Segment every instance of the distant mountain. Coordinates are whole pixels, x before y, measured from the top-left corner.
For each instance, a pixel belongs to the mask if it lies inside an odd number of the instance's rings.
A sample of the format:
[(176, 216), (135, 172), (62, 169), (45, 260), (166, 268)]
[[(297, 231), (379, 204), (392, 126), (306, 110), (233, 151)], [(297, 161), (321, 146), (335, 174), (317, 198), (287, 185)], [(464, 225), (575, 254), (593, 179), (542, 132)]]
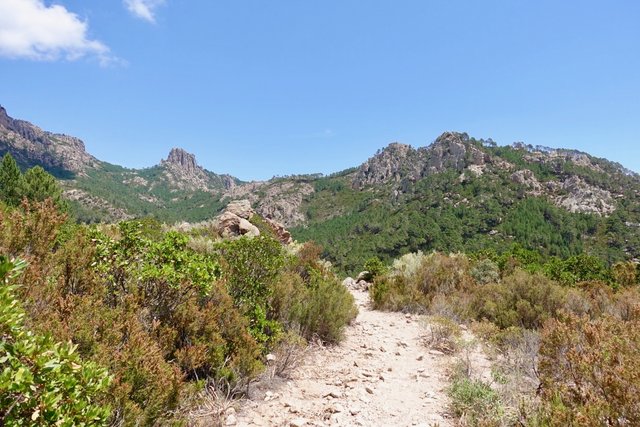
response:
[(517, 143), (510, 146), (498, 146), (491, 140), (477, 140), (464, 133), (445, 132), (430, 145), (418, 148), (398, 143), (391, 143), (359, 166), (328, 176), (314, 174), (274, 178), (264, 182), (243, 182), (231, 176), (213, 173), (199, 166), (194, 155), (176, 147), (158, 165), (143, 169), (128, 169), (100, 161), (86, 152), (82, 141), (73, 137), (46, 132), (27, 122), (13, 119), (0, 106), (0, 153), (11, 152), (23, 167), (40, 164), (60, 179), (68, 199), (77, 216), (84, 221), (116, 220), (149, 215), (168, 222), (184, 221), (195, 222), (215, 217), (231, 200), (246, 199), (260, 215), (284, 223), (298, 240), (314, 240), (325, 246), (325, 255), (346, 271), (358, 270), (365, 258), (376, 255), (389, 260), (409, 251), (422, 250), (469, 251), (502, 250), (516, 244), (550, 255), (565, 256), (586, 251), (613, 261), (640, 257), (640, 177), (618, 164), (574, 150), (548, 148)]
[(9, 151), (22, 167), (30, 167), (36, 165), (41, 165), (56, 176), (69, 178), (81, 173), (87, 168), (97, 166), (100, 162), (85, 151), (84, 143), (80, 139), (62, 134), (56, 134), (45, 131), (26, 121), (14, 119), (7, 115), (6, 109), (0, 106), (0, 156)]

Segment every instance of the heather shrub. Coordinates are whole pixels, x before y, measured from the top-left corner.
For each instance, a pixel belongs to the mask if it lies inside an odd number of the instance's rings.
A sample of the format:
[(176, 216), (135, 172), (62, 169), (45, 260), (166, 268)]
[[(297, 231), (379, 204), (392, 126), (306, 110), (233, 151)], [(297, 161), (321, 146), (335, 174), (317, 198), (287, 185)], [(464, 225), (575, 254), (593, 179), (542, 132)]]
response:
[(640, 353), (640, 312), (637, 306), (633, 320), (624, 321), (605, 314), (596, 320), (569, 314), (547, 322), (542, 330), (539, 367), (541, 394), (544, 404), (543, 414), (549, 425), (559, 426), (572, 425), (592, 425), (621, 426), (640, 425), (640, 402), (637, 397), (640, 390), (640, 365), (637, 358)]
[(274, 286), (270, 306), (273, 311), (273, 316), (281, 321), (288, 329), (298, 331), (307, 340), (316, 339), (329, 343), (338, 342), (341, 338), (344, 327), (358, 314), (353, 297), (340, 281), (331, 268), (320, 260), (321, 248), (313, 243), (306, 243), (297, 251), (297, 256), (289, 257), (287, 263), (287, 267)]

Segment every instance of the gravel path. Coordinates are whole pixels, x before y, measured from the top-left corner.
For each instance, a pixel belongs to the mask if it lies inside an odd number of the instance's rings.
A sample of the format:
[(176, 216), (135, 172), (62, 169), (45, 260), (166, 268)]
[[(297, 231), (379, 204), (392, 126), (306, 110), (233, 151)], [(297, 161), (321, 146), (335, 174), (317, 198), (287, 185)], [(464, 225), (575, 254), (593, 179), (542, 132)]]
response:
[(425, 330), (419, 317), (395, 313), (375, 311), (369, 308), (368, 292), (352, 291), (361, 312), (354, 323), (347, 328), (345, 340), (338, 346), (313, 349), (300, 367), (293, 372), (289, 380), (278, 380), (256, 386), (237, 414), (232, 414), (227, 420), (227, 425), (246, 426), (428, 426), (453, 426), (453, 421), (446, 416), (447, 398), (444, 389), (447, 385), (445, 369), (450, 362), (449, 357), (427, 349), (422, 342)]

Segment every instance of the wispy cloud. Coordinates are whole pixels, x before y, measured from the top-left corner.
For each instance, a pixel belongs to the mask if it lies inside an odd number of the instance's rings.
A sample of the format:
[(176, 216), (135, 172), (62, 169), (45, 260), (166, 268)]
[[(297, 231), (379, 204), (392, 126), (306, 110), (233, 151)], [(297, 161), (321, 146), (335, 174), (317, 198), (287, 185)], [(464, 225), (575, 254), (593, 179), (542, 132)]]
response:
[(122, 62), (112, 55), (109, 48), (100, 41), (89, 38), (88, 33), (88, 22), (84, 21), (61, 5), (46, 6), (42, 0), (0, 0), (0, 56), (11, 58), (21, 58), (52, 61), (60, 59), (75, 60), (84, 57), (96, 57), (102, 65), (109, 65)]
[(165, 0), (123, 0), (126, 7), (135, 17), (139, 18), (151, 23), (155, 23), (155, 13), (157, 8), (165, 4)]

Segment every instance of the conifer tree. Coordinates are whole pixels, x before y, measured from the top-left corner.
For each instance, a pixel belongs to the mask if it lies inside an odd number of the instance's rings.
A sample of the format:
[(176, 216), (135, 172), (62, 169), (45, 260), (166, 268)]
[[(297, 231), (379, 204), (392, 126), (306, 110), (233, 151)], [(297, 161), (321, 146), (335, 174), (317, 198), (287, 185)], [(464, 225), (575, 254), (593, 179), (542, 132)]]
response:
[(22, 196), (24, 183), (22, 174), (16, 162), (8, 152), (3, 158), (0, 164), (0, 199), (6, 203), (14, 206), (19, 204)]

